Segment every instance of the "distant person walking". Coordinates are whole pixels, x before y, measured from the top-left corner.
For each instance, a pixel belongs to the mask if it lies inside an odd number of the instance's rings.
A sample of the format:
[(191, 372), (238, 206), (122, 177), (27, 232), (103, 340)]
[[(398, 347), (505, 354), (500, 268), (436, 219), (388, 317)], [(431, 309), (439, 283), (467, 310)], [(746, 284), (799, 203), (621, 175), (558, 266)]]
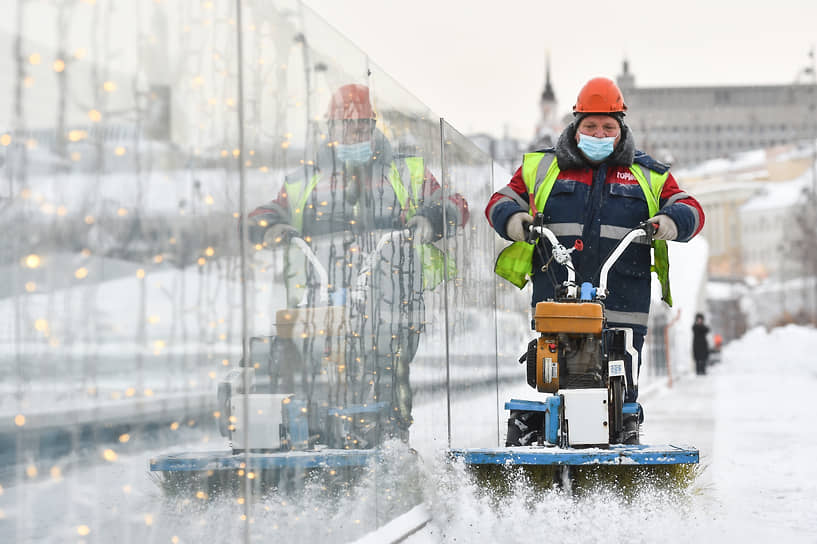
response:
[(707, 339), (707, 335), (710, 329), (704, 322), (704, 317), (702, 313), (697, 313), (695, 319), (692, 329), (693, 333), (693, 354), (696, 365), (696, 374), (701, 375), (706, 375), (706, 370), (707, 362), (709, 354), (709, 347)]

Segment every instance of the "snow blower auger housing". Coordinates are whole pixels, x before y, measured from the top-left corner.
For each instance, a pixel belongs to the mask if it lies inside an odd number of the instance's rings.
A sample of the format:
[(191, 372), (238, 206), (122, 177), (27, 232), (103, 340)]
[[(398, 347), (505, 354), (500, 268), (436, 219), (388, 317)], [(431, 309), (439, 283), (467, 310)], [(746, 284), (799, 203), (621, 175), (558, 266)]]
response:
[[(583, 466), (597, 475), (614, 464), (626, 468), (639, 468), (643, 472), (671, 475), (675, 479), (689, 480), (689, 466), (698, 464), (699, 452), (693, 448), (672, 445), (648, 446), (639, 444), (639, 427), (644, 418), (641, 406), (635, 402), (624, 402), (627, 385), (625, 359), (637, 360), (632, 329), (609, 327), (606, 323), (604, 301), (607, 295), (607, 274), (630, 243), (639, 238), (651, 239), (655, 227), (648, 223), (640, 224), (625, 235), (604, 263), (600, 271), (599, 286), (595, 288), (589, 283), (576, 284), (571, 252), (583, 250), (579, 239), (571, 249), (562, 246), (552, 231), (544, 226), (540, 213), (531, 227), (531, 234), (540, 251), (541, 237), (548, 240), (552, 249), (552, 259), (542, 259), (548, 267), (553, 260), (567, 269), (567, 281), (556, 286), (557, 299), (536, 303), (532, 326), (540, 335), (529, 343), (519, 362), (525, 365), (528, 385), (544, 395), (540, 400), (511, 399), (504, 405), (509, 414), (505, 448), (451, 449), (451, 456), (496, 480), (495, 469), (518, 466), (527, 469), (548, 469), (544, 481), (563, 483), (566, 477), (572, 481)], [(634, 386), (638, 384), (638, 367), (633, 364), (632, 375)]]

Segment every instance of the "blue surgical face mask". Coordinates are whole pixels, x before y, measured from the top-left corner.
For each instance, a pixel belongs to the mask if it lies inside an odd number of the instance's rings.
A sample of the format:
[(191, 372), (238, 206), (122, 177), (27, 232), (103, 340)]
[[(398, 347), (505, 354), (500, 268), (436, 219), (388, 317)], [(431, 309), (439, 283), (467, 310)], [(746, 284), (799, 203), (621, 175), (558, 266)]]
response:
[(578, 148), (582, 151), (587, 158), (593, 161), (601, 161), (611, 155), (614, 149), (615, 137), (598, 138), (579, 133), (579, 137)]
[(340, 161), (348, 162), (354, 164), (363, 164), (370, 160), (372, 156), (372, 152), (371, 145), (369, 141), (352, 144), (336, 144), (336, 150), (337, 156)]

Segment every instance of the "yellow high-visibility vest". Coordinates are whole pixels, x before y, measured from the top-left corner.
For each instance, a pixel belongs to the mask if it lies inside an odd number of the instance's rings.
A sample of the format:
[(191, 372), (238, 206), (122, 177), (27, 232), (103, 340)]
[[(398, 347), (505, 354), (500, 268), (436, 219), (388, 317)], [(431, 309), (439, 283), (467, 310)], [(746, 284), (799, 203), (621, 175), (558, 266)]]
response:
[[(397, 165), (393, 161), (389, 175), (389, 181), (402, 209), (406, 214), (406, 220), (410, 219), (415, 215), (422, 196), (422, 189), (425, 178), (425, 169), (423, 157), (408, 157), (403, 159), (408, 170), (409, 189), (405, 185)], [(454, 279), (457, 274), (456, 261), (432, 244), (428, 243), (415, 245), (422, 267), (423, 289), (433, 289), (443, 281), (447, 274), (448, 279)], [(302, 181), (286, 182), (285, 188), (290, 209), (291, 221), (292, 226), (302, 232), (304, 210), (310, 195), (320, 180), (320, 173), (315, 173), (307, 184)]]
[[(546, 171), (540, 173), (540, 164), (546, 155), (553, 155), (539, 152), (525, 154), (521, 173), (529, 195), (533, 195), (536, 210), (543, 211), (548, 198), (560, 171), (554, 155)], [(521, 289), (525, 286), (532, 271), (532, 264), (534, 245), (526, 242), (513, 242), (500, 253), (495, 264), (495, 272)], [(637, 164), (633, 164), (629, 168), (644, 193), (647, 203), (650, 218), (659, 211), (660, 194), (669, 175), (669, 171), (662, 174)], [(662, 299), (671, 307), (672, 301), (669, 279), (669, 260), (666, 240), (653, 240), (654, 260), (651, 270), (656, 272), (662, 288)], [(533, 215), (533, 206), (527, 211)]]

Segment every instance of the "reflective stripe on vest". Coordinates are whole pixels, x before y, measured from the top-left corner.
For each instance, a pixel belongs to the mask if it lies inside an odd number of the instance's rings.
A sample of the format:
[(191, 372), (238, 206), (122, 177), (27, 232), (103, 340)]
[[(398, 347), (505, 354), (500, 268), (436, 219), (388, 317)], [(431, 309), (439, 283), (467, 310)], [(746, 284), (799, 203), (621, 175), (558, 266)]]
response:
[[(392, 163), (389, 177), (389, 181), (407, 220), (415, 215), (421, 197), (425, 176), (424, 158), (420, 157), (406, 157), (400, 167)], [(424, 289), (433, 289), (443, 281), (447, 274), (448, 279), (454, 279), (458, 273), (455, 260), (448, 256), (433, 244), (416, 244), (416, 248), (422, 267)], [(303, 224), (303, 211), (309, 196), (316, 186), (319, 180), (319, 174), (315, 174), (310, 181), (309, 185), (304, 189), (302, 182), (286, 182), (285, 186), (292, 220), (291, 224), (301, 232)], [(400, 169), (404, 164), (410, 181), (411, 195), (404, 184)]]
[[(532, 216), (537, 211), (543, 211), (547, 200), (560, 171), (555, 156), (549, 162), (543, 160), (546, 155), (553, 155), (542, 153), (526, 153), (523, 160), (522, 173), (530, 198), (535, 204), (528, 209)], [(500, 253), (495, 265), (495, 272), (521, 289), (527, 284), (527, 276), (531, 275), (534, 246), (525, 242), (514, 242)], [(661, 192), (669, 173), (659, 174), (635, 164), (629, 168), (643, 190), (648, 206), (649, 217), (653, 217), (658, 212)], [(667, 245), (665, 240), (653, 240), (655, 264), (650, 268), (657, 273), (662, 289), (662, 299), (671, 307), (672, 303), (668, 272), (669, 266)]]

